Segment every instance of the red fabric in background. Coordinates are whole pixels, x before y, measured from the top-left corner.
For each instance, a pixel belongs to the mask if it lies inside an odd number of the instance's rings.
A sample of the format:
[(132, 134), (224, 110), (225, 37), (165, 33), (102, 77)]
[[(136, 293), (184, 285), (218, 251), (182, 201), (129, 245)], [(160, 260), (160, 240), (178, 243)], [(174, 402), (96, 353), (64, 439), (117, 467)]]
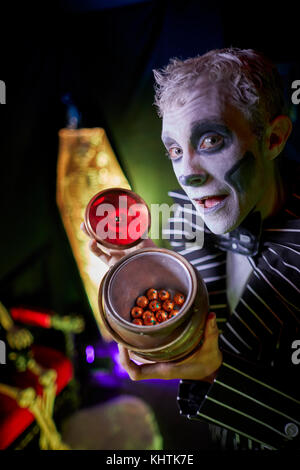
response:
[[(34, 421), (34, 417), (31, 412), (18, 406), (15, 400), (0, 393), (0, 449), (4, 449), (13, 443), (15, 439), (23, 433), (30, 424)], [(62, 391), (72, 378), (73, 374), (73, 369), (72, 364), (69, 359), (60, 352), (43, 346), (33, 345), (32, 349), (35, 360), (46, 369), (55, 369), (57, 373), (57, 395)], [(38, 378), (29, 371), (17, 373), (14, 378), (14, 386), (22, 388), (33, 387), (40, 396), (42, 389), (38, 382)]]
[(10, 309), (10, 313), (14, 321), (20, 322), (30, 326), (39, 326), (45, 328), (50, 328), (51, 324), (51, 315), (48, 313), (44, 313), (37, 311), (23, 308), (19, 307), (14, 307)]

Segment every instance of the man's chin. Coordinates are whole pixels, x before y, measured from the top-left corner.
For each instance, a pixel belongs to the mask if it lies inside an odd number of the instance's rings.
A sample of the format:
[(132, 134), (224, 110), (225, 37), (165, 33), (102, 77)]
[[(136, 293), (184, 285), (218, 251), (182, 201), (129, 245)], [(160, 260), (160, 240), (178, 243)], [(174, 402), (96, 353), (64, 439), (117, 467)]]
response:
[(204, 217), (204, 221), (206, 226), (213, 234), (220, 235), (224, 235), (232, 231), (236, 228), (238, 227), (239, 223), (236, 221), (231, 221), (231, 223), (226, 222), (228, 221), (211, 222), (207, 220), (206, 221)]
[(199, 215), (204, 222), (205, 226), (213, 233), (217, 235), (223, 235), (230, 232), (236, 228), (240, 222), (240, 218), (238, 213), (234, 216), (228, 207), (222, 208), (219, 213), (205, 214), (204, 209), (200, 207), (192, 201)]

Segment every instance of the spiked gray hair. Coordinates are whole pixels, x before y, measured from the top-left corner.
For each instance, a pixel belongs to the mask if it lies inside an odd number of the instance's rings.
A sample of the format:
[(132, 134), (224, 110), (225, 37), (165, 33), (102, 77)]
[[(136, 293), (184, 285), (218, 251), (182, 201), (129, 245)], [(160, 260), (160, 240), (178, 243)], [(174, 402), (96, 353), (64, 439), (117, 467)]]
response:
[(183, 105), (186, 101), (188, 93), (197, 86), (197, 82), (200, 77), (205, 76), (214, 83), (223, 82), (227, 88), (230, 87), (232, 103), (240, 109), (250, 121), (252, 128), (258, 138), (262, 137), (267, 122), (282, 114), (288, 114), (285, 105), (282, 81), (275, 65), (262, 54), (251, 49), (227, 48), (212, 50), (201, 56), (184, 60), (171, 59), (168, 65), (162, 69), (153, 71), (155, 79), (155, 99), (154, 103), (157, 107), (159, 116), (162, 117), (166, 109), (173, 105)]

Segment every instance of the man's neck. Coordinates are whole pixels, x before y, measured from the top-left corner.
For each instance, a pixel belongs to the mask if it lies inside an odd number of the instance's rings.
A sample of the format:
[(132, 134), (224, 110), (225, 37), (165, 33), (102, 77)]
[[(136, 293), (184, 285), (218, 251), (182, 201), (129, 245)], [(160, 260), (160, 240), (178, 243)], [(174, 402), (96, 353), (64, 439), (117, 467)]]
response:
[(263, 220), (264, 220), (277, 214), (281, 209), (286, 199), (286, 193), (284, 185), (279, 171), (277, 165), (274, 164), (272, 177), (264, 193), (263, 197), (257, 205), (256, 208), (261, 214)]

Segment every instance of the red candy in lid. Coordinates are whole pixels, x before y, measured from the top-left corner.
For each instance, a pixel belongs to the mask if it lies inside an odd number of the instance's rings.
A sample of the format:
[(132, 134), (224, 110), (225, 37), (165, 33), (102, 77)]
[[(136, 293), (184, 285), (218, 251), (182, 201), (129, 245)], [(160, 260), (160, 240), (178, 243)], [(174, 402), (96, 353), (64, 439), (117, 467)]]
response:
[(90, 201), (87, 206), (85, 213), (85, 226), (90, 235), (103, 245), (109, 248), (119, 249), (126, 249), (138, 244), (142, 238), (147, 238), (146, 236), (150, 228), (151, 220), (149, 209), (145, 202), (142, 198), (132, 191), (121, 188), (110, 188), (96, 194)]

